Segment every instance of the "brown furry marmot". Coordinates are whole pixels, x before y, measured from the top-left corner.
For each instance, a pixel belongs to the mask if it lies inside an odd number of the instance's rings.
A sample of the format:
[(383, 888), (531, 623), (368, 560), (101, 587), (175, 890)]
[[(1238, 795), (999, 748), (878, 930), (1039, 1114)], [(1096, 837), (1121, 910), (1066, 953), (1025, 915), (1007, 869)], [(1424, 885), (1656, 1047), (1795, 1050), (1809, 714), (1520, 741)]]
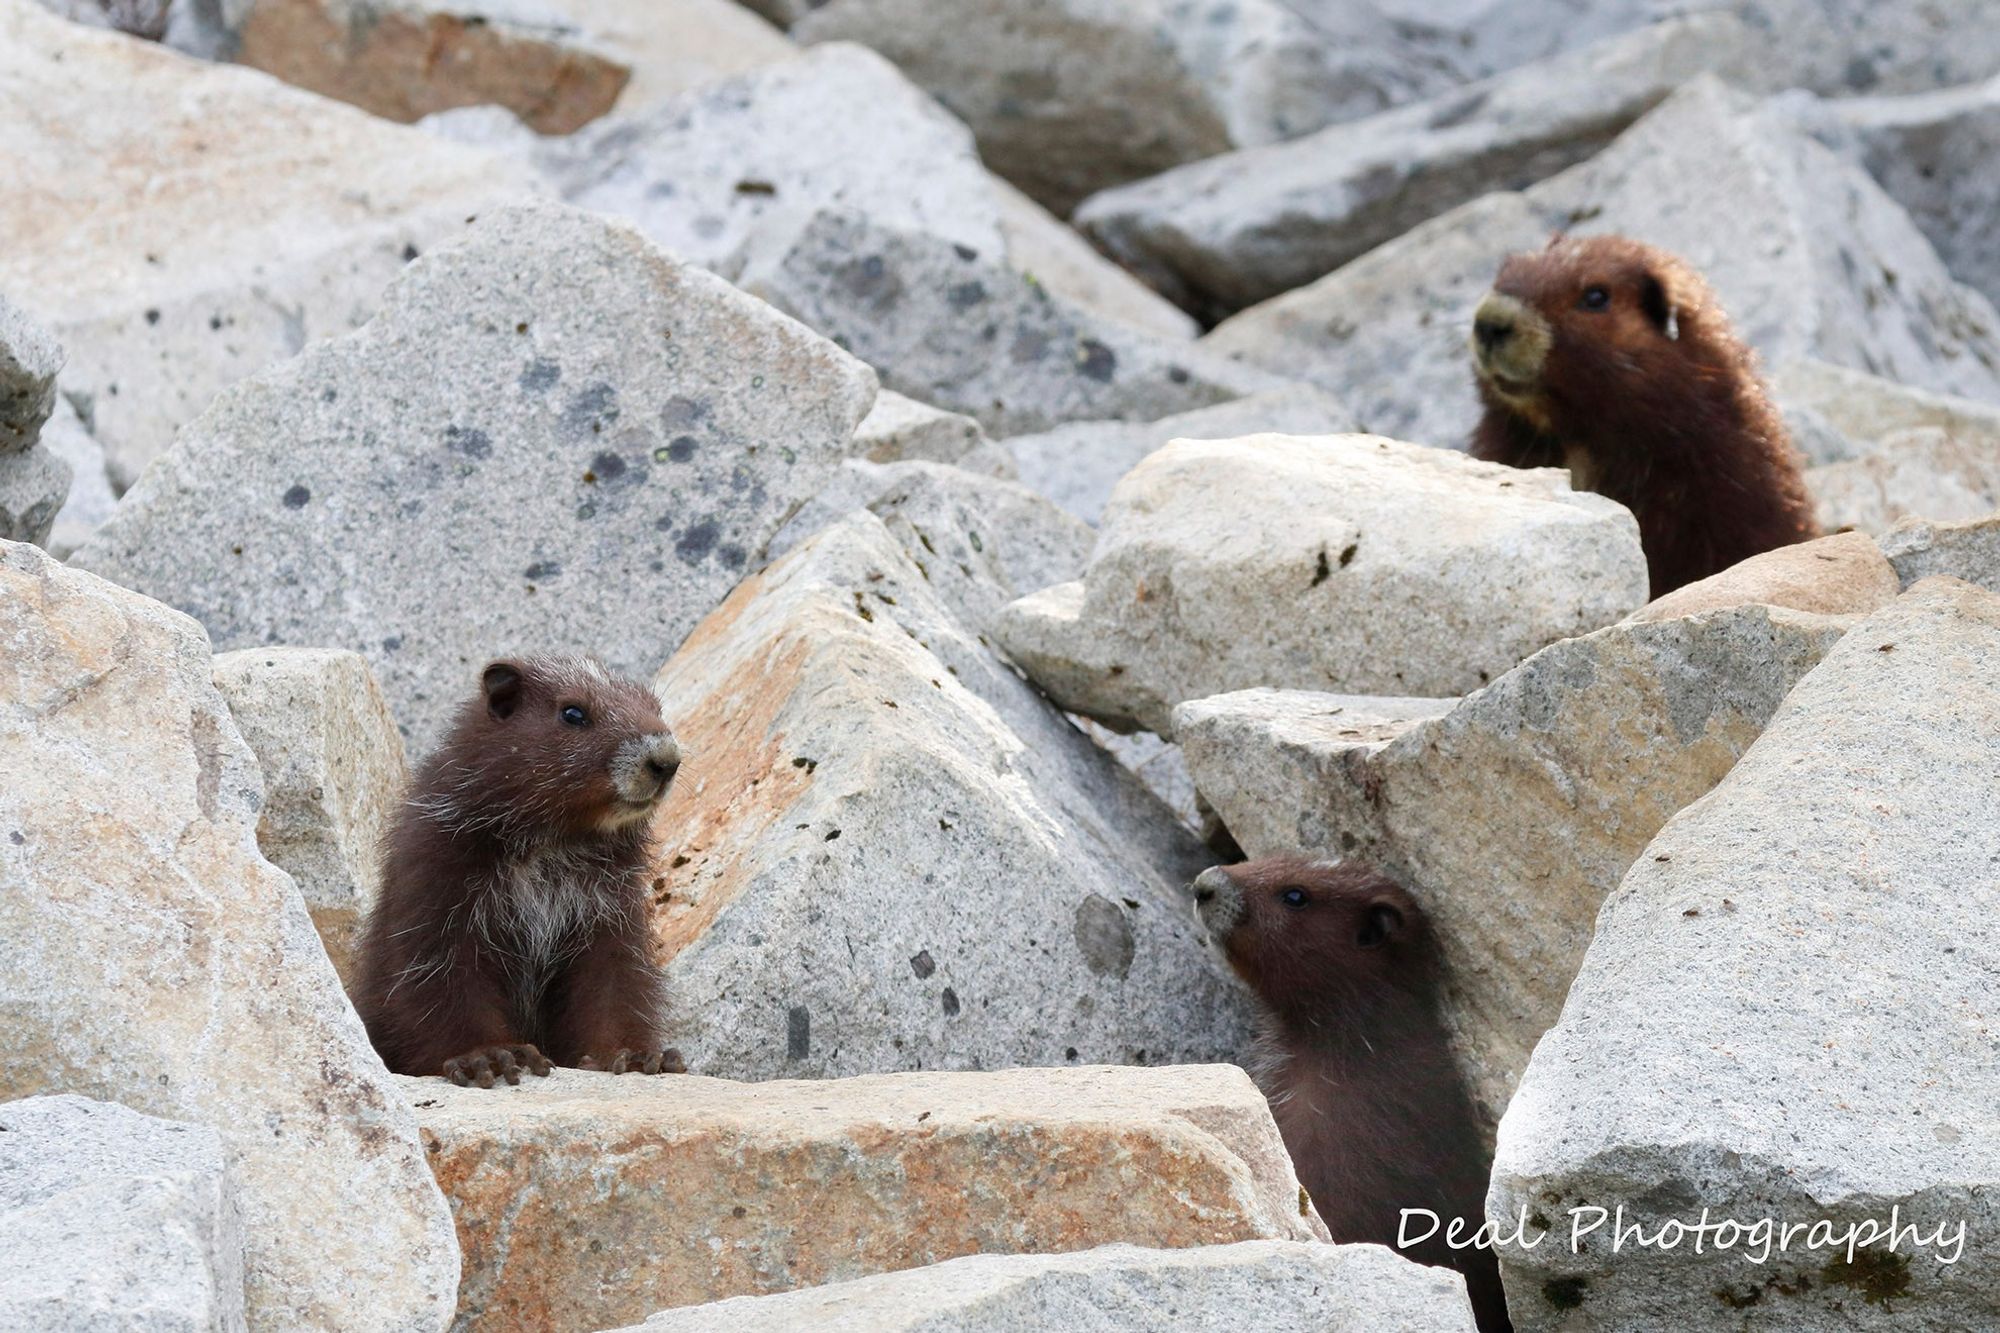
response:
[(364, 935), (354, 1000), (376, 1050), (395, 1073), (444, 1076), (459, 1084), (518, 1083), (523, 1071), (545, 1076), (553, 1064), (614, 1072), (681, 1072), (681, 1056), (661, 1045), (662, 978), (650, 962), (648, 923), (649, 819), (674, 778), (681, 756), (652, 691), (585, 658), (536, 657), (494, 662), (483, 671), (480, 694), (463, 709), (448, 737), (421, 767), (386, 846), (381, 890)]
[(1654, 598), (1762, 552), (1818, 535), (1797, 454), (1755, 370), (1753, 353), (1739, 340), (1701, 275), (1672, 254), (1622, 237), (1555, 238), (1544, 251), (1508, 257), (1474, 318), (1472, 340), (1476, 382), (1486, 410), (1470, 442), (1472, 456), (1522, 467), (1568, 467), (1574, 485), (1609, 497), (1630, 509), (1638, 520)]
[[(1424, 915), (1408, 894), (1378, 872), (1356, 865), (1271, 857), (1203, 872), (1193, 886), (1200, 919), (1262, 1003), (1264, 1024), (1253, 1067), (1299, 1176), (1335, 1242), (1398, 1245), (1402, 1209), (1428, 1209), (1445, 1221), (1464, 1218), (1461, 1244), (1483, 1223), (1490, 1170), (1469, 1093), (1451, 1054), (1436, 1007), (1438, 955)], [(1509, 1329), (1496, 1258), (1491, 1248), (1451, 1248), (1443, 1229), (1402, 1251), (1417, 1262), (1453, 1268), (1465, 1277), (1482, 1333)]]

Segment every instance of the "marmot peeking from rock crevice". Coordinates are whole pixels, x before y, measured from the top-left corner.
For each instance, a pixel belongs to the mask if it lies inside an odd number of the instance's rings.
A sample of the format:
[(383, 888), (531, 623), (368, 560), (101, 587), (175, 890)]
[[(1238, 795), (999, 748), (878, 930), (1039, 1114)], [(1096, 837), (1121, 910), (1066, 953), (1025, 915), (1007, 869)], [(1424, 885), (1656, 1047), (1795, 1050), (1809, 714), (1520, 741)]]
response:
[(1477, 386), (1486, 410), (1470, 441), (1472, 456), (1520, 467), (1567, 467), (1575, 487), (1605, 495), (1630, 509), (1638, 520), (1654, 598), (1765, 551), (1819, 535), (1798, 456), (1756, 372), (1753, 353), (1739, 340), (1703, 278), (1678, 257), (1623, 237), (1555, 238), (1544, 251), (1509, 257), (1473, 319), (1472, 345)]
[(661, 1044), (663, 981), (649, 952), (649, 820), (679, 769), (680, 751), (651, 690), (581, 657), (532, 657), (493, 662), (482, 674), (480, 695), (461, 711), (450, 734), (419, 770), (385, 850), (382, 886), (364, 935), (354, 1000), (374, 1045), (391, 1070), (487, 1087), (559, 1065), (613, 1072), (681, 1072), (681, 1056)]

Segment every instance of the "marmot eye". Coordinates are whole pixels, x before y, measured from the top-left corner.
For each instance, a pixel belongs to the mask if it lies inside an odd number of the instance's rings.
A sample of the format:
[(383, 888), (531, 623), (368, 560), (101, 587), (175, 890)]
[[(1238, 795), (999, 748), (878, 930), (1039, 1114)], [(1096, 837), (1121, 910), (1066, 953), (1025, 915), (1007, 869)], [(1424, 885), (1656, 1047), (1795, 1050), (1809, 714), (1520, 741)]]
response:
[(1607, 308), (1610, 302), (1610, 292), (1603, 286), (1594, 285), (1585, 289), (1580, 302), (1583, 308), (1593, 310), (1601, 310)]
[(572, 704), (562, 708), (559, 715), (561, 719), (565, 724), (576, 727), (588, 726), (590, 719), (589, 714), (583, 707)]
[(1293, 908), (1300, 908), (1307, 904), (1309, 897), (1304, 889), (1296, 887), (1291, 887), (1283, 890), (1280, 894), (1280, 900), (1287, 906)]

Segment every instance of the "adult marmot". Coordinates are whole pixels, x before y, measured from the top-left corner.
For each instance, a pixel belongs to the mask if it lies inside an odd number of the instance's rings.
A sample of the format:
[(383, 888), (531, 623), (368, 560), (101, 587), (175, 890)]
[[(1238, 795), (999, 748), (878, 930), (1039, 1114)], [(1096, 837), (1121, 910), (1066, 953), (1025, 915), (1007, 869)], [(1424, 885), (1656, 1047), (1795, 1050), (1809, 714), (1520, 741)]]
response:
[(1797, 454), (1755, 371), (1753, 354), (1737, 337), (1701, 275), (1671, 254), (1623, 237), (1557, 238), (1542, 252), (1511, 256), (1473, 318), (1472, 349), (1484, 414), (1471, 440), (1473, 456), (1519, 467), (1568, 467), (1574, 485), (1617, 500), (1637, 516), (1654, 598), (1764, 551), (1818, 535)]
[(648, 958), (648, 822), (679, 768), (680, 753), (652, 691), (585, 658), (536, 657), (494, 662), (483, 671), (480, 694), (462, 710), (450, 734), (420, 769), (386, 846), (381, 891), (367, 924), (354, 1000), (372, 1041), (390, 1070), (488, 1087), (560, 1065), (614, 1072), (681, 1072), (679, 1053), (661, 1046), (662, 979)]
[[(1198, 914), (1233, 966), (1262, 1002), (1264, 1024), (1253, 1067), (1299, 1176), (1336, 1243), (1368, 1242), (1397, 1247), (1404, 1209), (1427, 1209), (1444, 1223), (1428, 1238), (1401, 1251), (1416, 1261), (1455, 1269), (1465, 1277), (1482, 1333), (1510, 1329), (1495, 1253), (1466, 1244), (1483, 1221), (1490, 1170), (1469, 1093), (1450, 1052), (1436, 1006), (1439, 960), (1426, 920), (1415, 902), (1391, 880), (1363, 866), (1270, 857), (1202, 872), (1193, 885)], [(1447, 1244), (1445, 1226), (1462, 1217), (1461, 1249)], [(1413, 1237), (1430, 1228), (1420, 1222), (1409, 1229)]]

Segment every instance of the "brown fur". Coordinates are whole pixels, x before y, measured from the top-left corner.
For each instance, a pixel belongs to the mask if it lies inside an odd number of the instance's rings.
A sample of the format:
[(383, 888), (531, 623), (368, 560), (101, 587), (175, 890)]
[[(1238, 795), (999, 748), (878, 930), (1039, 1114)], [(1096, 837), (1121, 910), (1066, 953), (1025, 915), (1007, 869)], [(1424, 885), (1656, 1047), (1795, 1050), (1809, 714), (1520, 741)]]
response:
[(553, 1064), (615, 1072), (680, 1072), (679, 1053), (661, 1048), (662, 979), (650, 960), (648, 921), (649, 817), (671, 782), (680, 755), (651, 690), (582, 658), (532, 658), (492, 663), (482, 674), (481, 693), (462, 710), (451, 733), (421, 768), (385, 848), (381, 891), (365, 932), (354, 1000), (372, 1041), (390, 1070), (492, 1087), (496, 1077), (515, 1084), (523, 1071), (545, 1076)]
[[(1482, 1223), (1490, 1168), (1469, 1096), (1436, 1011), (1437, 954), (1425, 917), (1414, 901), (1392, 881), (1363, 866), (1271, 857), (1206, 872), (1196, 882), (1197, 907), (1232, 965), (1264, 1004), (1265, 1032), (1255, 1070), (1301, 1180), (1336, 1242), (1397, 1245), (1402, 1208), (1428, 1208), (1442, 1219), (1465, 1218), (1462, 1242)], [(1483, 1333), (1510, 1328), (1492, 1249), (1451, 1249), (1439, 1234), (1402, 1252), (1418, 1262), (1453, 1268), (1465, 1277)]]
[[(1705, 281), (1685, 261), (1655, 248), (1616, 236), (1556, 239), (1542, 252), (1509, 257), (1475, 320), (1475, 377), (1486, 410), (1470, 442), (1473, 456), (1521, 467), (1570, 466), (1579, 486), (1625, 504), (1638, 519), (1654, 598), (1754, 555), (1818, 535), (1796, 452), (1757, 375), (1752, 351), (1738, 339)], [(1527, 378), (1510, 381), (1501, 373), (1510, 357), (1546, 337), (1546, 357)], [(1506, 297), (1526, 308), (1531, 317), (1517, 325)]]

